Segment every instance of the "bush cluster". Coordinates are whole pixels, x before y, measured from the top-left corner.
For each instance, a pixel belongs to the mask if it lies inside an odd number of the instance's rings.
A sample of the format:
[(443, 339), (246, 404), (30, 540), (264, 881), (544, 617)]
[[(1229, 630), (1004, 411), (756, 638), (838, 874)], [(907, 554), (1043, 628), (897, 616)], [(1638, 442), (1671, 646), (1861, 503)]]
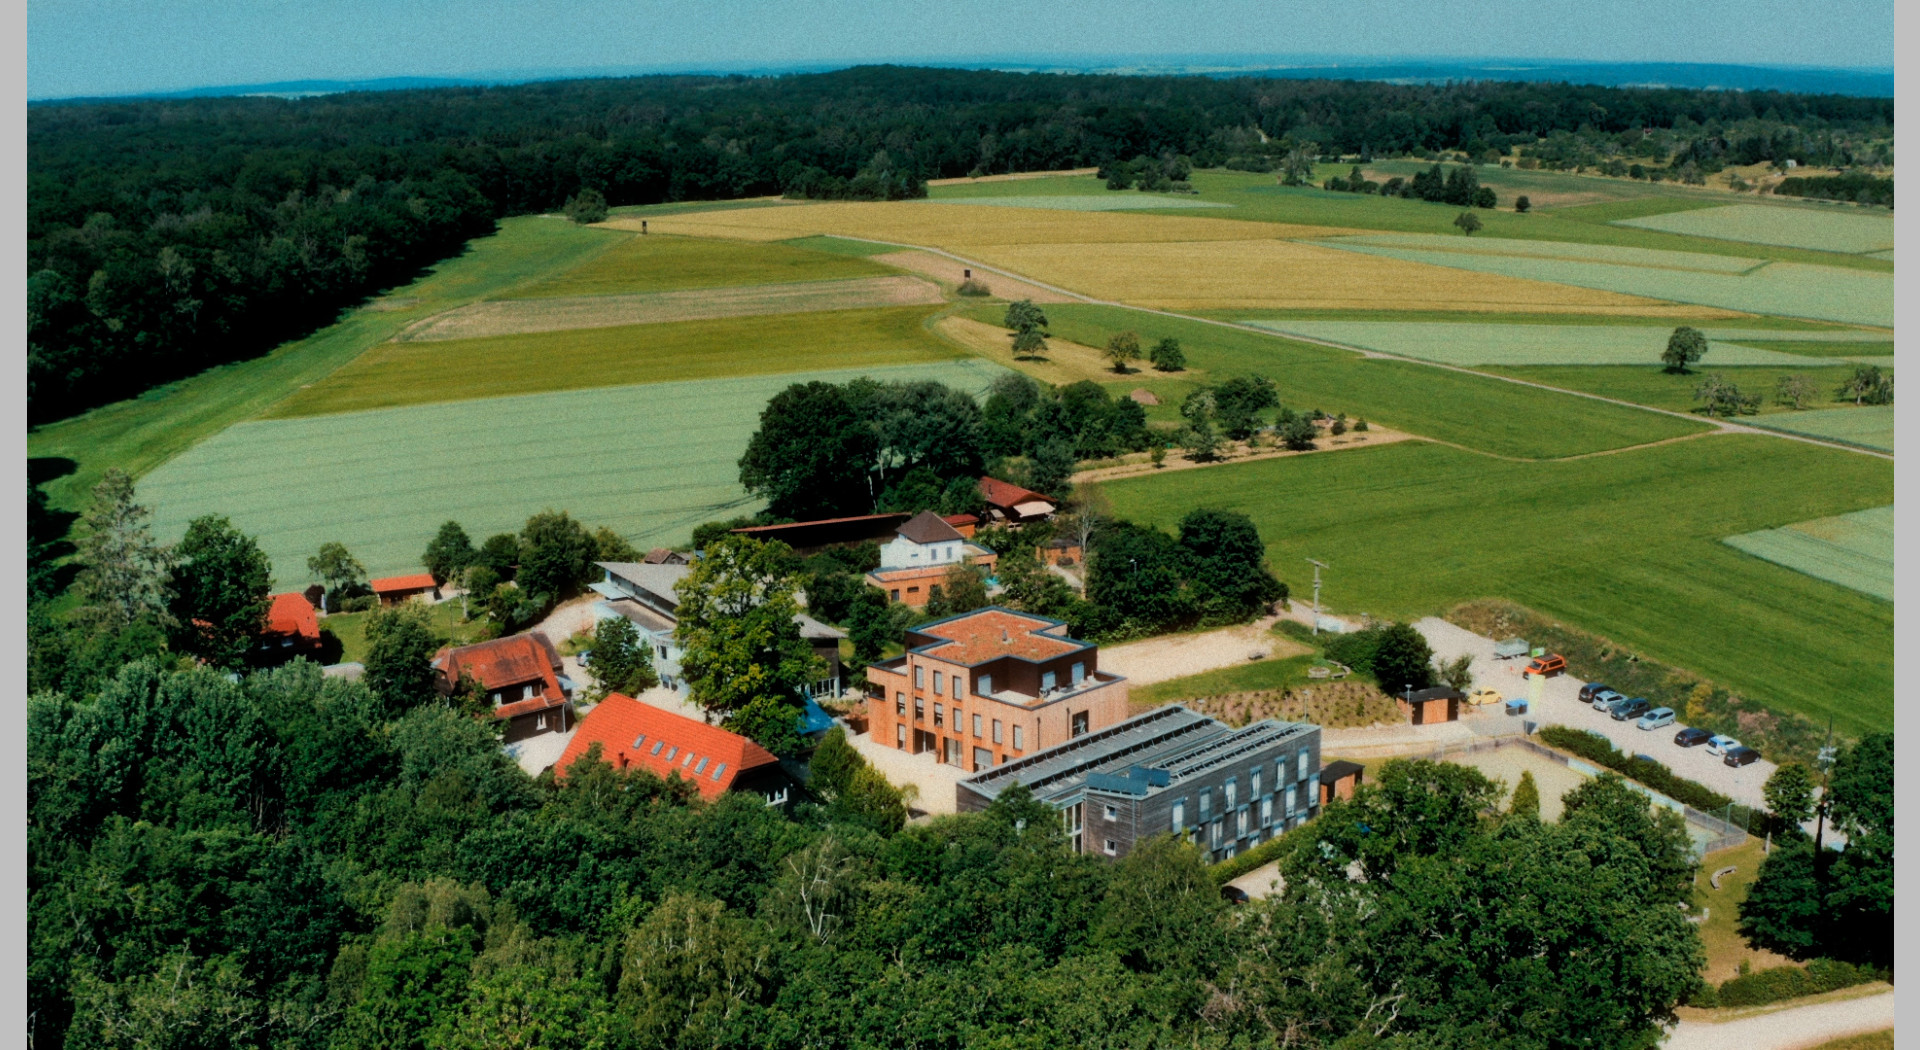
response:
[(1816, 958), (1803, 966), (1789, 965), (1741, 974), (1724, 982), (1717, 987), (1706, 983), (1689, 997), (1688, 1005), (1699, 1007), (1749, 1007), (1790, 1000), (1889, 979), (1889, 974), (1874, 967)]
[(1845, 201), (1894, 207), (1894, 181), (1890, 178), (1879, 178), (1859, 172), (1849, 172), (1835, 176), (1793, 176), (1782, 180), (1773, 190), (1776, 195)]
[[(1568, 727), (1551, 725), (1540, 728), (1537, 735), (1543, 742), (1612, 770), (1698, 810), (1723, 816), (1733, 800), (1696, 782), (1678, 776), (1655, 760), (1623, 754), (1604, 738), (1589, 732)], [(1732, 806), (1732, 821), (1743, 824), (1758, 815), (1758, 811), (1736, 804)]]

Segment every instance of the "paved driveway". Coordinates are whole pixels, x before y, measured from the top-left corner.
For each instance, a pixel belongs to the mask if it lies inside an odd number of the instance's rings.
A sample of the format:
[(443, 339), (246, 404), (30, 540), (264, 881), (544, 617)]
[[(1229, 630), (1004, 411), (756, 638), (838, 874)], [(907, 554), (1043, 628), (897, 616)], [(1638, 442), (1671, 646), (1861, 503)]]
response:
[(1438, 618), (1424, 618), (1413, 625), (1425, 636), (1439, 661), (1449, 661), (1463, 654), (1473, 655), (1474, 688), (1493, 688), (1507, 698), (1530, 697), (1529, 717), (1538, 723), (1563, 725), (1604, 734), (1622, 752), (1648, 755), (1687, 779), (1694, 780), (1743, 804), (1764, 808), (1762, 787), (1776, 766), (1764, 758), (1744, 767), (1730, 767), (1703, 746), (1683, 748), (1672, 743), (1682, 724), (1651, 731), (1639, 730), (1632, 721), (1615, 722), (1610, 715), (1579, 702), (1578, 691), (1586, 683), (1570, 675), (1535, 681), (1521, 675), (1524, 659), (1500, 660), (1494, 654), (1494, 641)]

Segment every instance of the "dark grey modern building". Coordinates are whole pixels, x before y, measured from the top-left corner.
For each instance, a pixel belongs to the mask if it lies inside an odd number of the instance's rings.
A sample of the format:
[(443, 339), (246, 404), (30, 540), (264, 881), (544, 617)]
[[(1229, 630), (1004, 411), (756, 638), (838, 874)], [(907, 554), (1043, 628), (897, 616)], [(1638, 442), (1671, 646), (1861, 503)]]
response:
[(996, 767), (958, 783), (957, 807), (961, 812), (980, 811), (1013, 783), (1024, 783), (1038, 799), (1060, 809), (1075, 851), (1124, 857), (1138, 842), (1169, 831), (1199, 843), (1214, 861), (1227, 859), (1315, 816), (1320, 807), (1320, 726), (1267, 720), (1236, 729), (1179, 705), (1169, 705)]

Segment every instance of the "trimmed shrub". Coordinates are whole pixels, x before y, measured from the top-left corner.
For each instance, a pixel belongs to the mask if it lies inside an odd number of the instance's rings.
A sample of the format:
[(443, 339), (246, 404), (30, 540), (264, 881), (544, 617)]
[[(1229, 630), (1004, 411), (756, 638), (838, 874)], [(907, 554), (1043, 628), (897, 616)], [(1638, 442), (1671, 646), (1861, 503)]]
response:
[(1689, 998), (1689, 1006), (1744, 1007), (1762, 1005), (1809, 996), (1888, 979), (1889, 975), (1870, 966), (1858, 966), (1832, 960), (1816, 959), (1803, 966), (1787, 965), (1739, 975), (1723, 983), (1716, 989), (1711, 986)]
[[(1733, 800), (1696, 782), (1680, 777), (1658, 761), (1627, 755), (1617, 750), (1606, 738), (1590, 732), (1569, 727), (1548, 725), (1541, 728), (1536, 734), (1541, 741), (1618, 773), (1695, 809), (1710, 813), (1725, 813)], [(1748, 807), (1732, 804), (1732, 818), (1735, 823), (1749, 822), (1760, 814)]]

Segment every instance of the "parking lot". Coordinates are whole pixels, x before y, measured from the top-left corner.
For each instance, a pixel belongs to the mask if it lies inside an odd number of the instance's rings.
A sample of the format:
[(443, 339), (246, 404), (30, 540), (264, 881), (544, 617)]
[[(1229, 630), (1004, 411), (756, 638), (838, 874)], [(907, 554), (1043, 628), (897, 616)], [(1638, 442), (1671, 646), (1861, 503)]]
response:
[[(1542, 725), (1557, 724), (1600, 733), (1627, 754), (1644, 754), (1672, 769), (1676, 774), (1702, 784), (1741, 803), (1764, 809), (1762, 787), (1776, 767), (1764, 757), (1745, 767), (1729, 767), (1703, 745), (1685, 749), (1672, 743), (1683, 722), (1649, 732), (1638, 729), (1633, 721), (1614, 722), (1610, 715), (1578, 700), (1578, 693), (1585, 682), (1567, 673), (1532, 684), (1521, 674), (1526, 658), (1501, 660), (1494, 653), (1494, 641), (1437, 618), (1424, 618), (1415, 624), (1441, 661), (1450, 661), (1465, 653), (1473, 656), (1474, 689), (1491, 688), (1508, 698), (1538, 696), (1530, 705), (1529, 719)], [(1463, 707), (1463, 719), (1505, 718), (1503, 711), (1496, 705), (1477, 709)]]

